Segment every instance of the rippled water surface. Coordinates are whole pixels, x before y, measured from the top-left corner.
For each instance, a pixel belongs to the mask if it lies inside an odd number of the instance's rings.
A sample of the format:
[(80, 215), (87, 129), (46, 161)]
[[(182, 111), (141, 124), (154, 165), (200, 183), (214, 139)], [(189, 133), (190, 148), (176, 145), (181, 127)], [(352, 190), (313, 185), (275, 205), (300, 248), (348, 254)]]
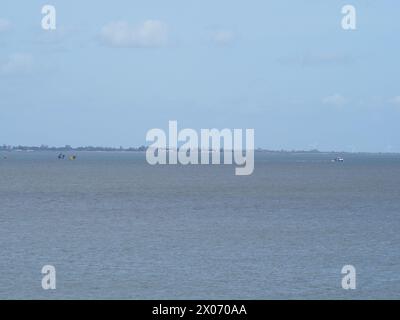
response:
[[(333, 154), (275, 154), (257, 153), (254, 175), (246, 177), (235, 176), (233, 166), (149, 166), (143, 153), (79, 153), (76, 161), (58, 160), (55, 152), (13, 152), (0, 154), (0, 298), (44, 298), (213, 299), (253, 299), (400, 298), (400, 155), (346, 155), (344, 163), (332, 163)], [(348, 291), (341, 289), (341, 268), (348, 264), (355, 265), (357, 272), (357, 289)], [(41, 287), (41, 267), (47, 264), (55, 265), (57, 273), (57, 289), (45, 291)]]

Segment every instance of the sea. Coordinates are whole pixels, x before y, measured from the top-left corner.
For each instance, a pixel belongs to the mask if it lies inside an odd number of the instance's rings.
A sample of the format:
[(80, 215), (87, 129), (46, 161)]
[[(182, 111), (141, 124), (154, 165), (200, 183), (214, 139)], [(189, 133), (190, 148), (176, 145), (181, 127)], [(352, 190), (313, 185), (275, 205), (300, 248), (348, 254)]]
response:
[[(149, 165), (142, 152), (76, 152), (76, 161), (59, 160), (57, 152), (38, 151), (34, 152), (0, 152), (0, 299), (400, 299), (400, 154), (342, 154), (344, 163), (330, 161), (338, 154), (322, 153), (256, 153), (254, 174), (247, 176), (235, 176), (234, 165)], [(42, 268), (47, 265), (55, 267), (56, 288), (44, 290)], [(342, 272), (345, 266), (354, 266), (354, 289), (344, 289), (343, 280), (347, 274)]]

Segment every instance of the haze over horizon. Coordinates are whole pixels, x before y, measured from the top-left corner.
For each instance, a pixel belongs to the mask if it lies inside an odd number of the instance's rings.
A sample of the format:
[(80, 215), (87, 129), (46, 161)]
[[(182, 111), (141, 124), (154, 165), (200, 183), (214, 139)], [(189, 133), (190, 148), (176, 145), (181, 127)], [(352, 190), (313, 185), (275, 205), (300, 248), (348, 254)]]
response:
[[(398, 15), (400, 3), (388, 0), (378, 2), (354, 0), (346, 2), (335, 0), (325, 3), (317, 1), (254, 1), (250, 3), (223, 0), (216, 3), (209, 0), (200, 2), (168, 1), (135, 1), (119, 0), (107, 3), (54, 0), (50, 2), (57, 9), (57, 30), (51, 31), (41, 30), (43, 1), (4, 0), (0, 5), (0, 144), (15, 145), (83, 146), (87, 145), (124, 147), (146, 145), (146, 132), (153, 128), (168, 129), (168, 120), (177, 120), (179, 129), (224, 128), (255, 128), (255, 147), (273, 150), (307, 150), (311, 149), (362, 152), (400, 152), (400, 107), (399, 68), (400, 44), (395, 40), (400, 30)], [(341, 7), (349, 3), (357, 8), (357, 30), (347, 32), (341, 28)]]

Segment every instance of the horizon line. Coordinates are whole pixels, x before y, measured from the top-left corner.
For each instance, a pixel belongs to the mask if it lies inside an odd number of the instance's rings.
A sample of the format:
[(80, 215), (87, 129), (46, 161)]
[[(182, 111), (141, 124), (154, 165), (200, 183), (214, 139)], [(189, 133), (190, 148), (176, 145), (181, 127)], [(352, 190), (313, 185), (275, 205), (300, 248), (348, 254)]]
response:
[[(15, 151), (76, 151), (84, 151), (93, 152), (97, 151), (112, 152), (143, 152), (147, 150), (149, 146), (142, 145), (138, 147), (128, 147), (90, 146), (83, 146), (73, 147), (69, 145), (61, 146), (49, 146), (43, 144), (39, 146), (11, 145), (2, 144), (0, 147), (0, 151), (4, 151), (8, 152)], [(253, 149), (256, 152), (286, 153), (332, 153), (355, 154), (400, 154), (400, 152), (392, 151), (344, 151), (328, 150), (330, 151), (315, 149), (317, 148), (309, 149), (290, 149), (283, 149), (277, 150), (258, 147)], [(214, 149), (204, 150), (199, 148), (198, 151), (218, 151)], [(224, 151), (224, 148), (220, 148), (220, 151)], [(169, 151), (169, 148), (165, 149), (165, 150)], [(232, 150), (225, 150), (226, 151), (234, 151)]]

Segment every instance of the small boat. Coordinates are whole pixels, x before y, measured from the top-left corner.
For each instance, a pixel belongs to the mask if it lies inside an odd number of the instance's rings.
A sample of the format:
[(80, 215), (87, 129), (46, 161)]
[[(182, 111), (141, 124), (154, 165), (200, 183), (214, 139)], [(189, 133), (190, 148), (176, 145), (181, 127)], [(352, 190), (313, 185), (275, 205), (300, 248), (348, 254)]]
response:
[(344, 162), (344, 159), (340, 157), (336, 157), (336, 158), (331, 161), (333, 162)]
[(72, 156), (71, 157), (70, 155), (69, 160), (76, 160), (77, 157), (74, 155)]

